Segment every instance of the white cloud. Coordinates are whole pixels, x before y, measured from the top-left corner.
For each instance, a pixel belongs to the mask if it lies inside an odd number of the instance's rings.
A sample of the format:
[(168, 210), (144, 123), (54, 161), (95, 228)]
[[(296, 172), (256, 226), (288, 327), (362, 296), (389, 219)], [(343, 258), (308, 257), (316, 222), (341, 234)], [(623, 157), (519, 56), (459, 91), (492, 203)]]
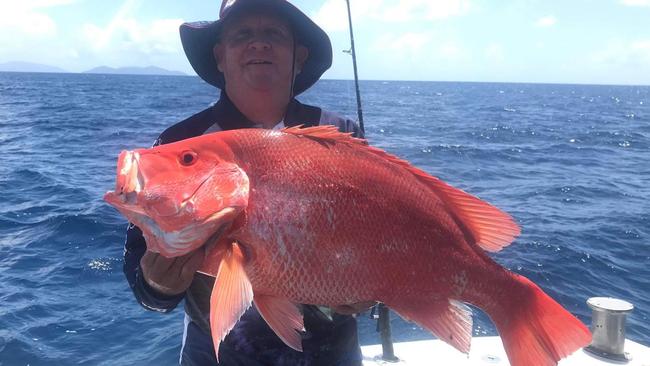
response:
[(590, 73), (592, 78), (597, 77), (598, 82), (606, 83), (640, 85), (650, 85), (650, 80), (647, 75), (650, 75), (650, 38), (633, 40), (615, 39), (604, 41), (604, 46), (599, 50), (590, 54), (586, 54), (584, 63), (581, 66), (581, 70), (585, 70)]
[(611, 42), (604, 48), (595, 53), (592, 58), (596, 65), (607, 66), (628, 66), (626, 67), (639, 66), (646, 70), (650, 64), (650, 39), (641, 39), (643, 40), (627, 41), (615, 41)]
[(387, 5), (381, 16), (382, 20), (387, 21), (407, 22), (415, 20), (429, 20), (442, 19), (466, 14), (471, 8), (471, 4), (469, 0), (400, 0), (395, 4)]
[[(356, 0), (351, 2), (351, 10), (354, 24), (368, 20), (384, 22), (405, 22), (437, 20), (466, 14), (472, 7), (470, 0)], [(348, 26), (346, 5), (344, 0), (327, 0), (311, 18), (328, 32), (347, 30)]]
[(50, 8), (73, 4), (76, 0), (36, 0), (2, 1), (2, 11), (0, 11), (0, 61), (26, 61), (44, 63), (61, 66), (65, 68), (68, 64), (64, 61), (77, 54), (74, 45), (68, 44), (62, 31), (54, 20), (48, 13)]
[(456, 43), (448, 41), (438, 46), (438, 51), (441, 56), (446, 59), (455, 59), (462, 55), (463, 51), (461, 47)]
[(435, 62), (462, 61), (467, 55), (467, 50), (463, 48), (462, 44), (454, 40), (446, 39), (442, 39), (441, 36), (430, 32), (408, 32), (400, 34), (386, 33), (379, 36), (373, 43), (371, 53), (383, 55), (382, 62), (394, 65), (418, 65), (419, 68), (428, 68), (431, 62)]
[(347, 29), (347, 24), (341, 15), (346, 9), (343, 1), (326, 1), (315, 13), (311, 15), (311, 19), (324, 30), (328, 32), (342, 31)]
[(633, 6), (650, 7), (650, 0), (623, 0), (619, 1), (624, 5), (627, 6)]
[(429, 34), (423, 33), (408, 32), (401, 34), (384, 34), (378, 37), (375, 43), (375, 48), (379, 50), (395, 52), (406, 55), (413, 55), (420, 54), (428, 44), (431, 38)]
[(649, 40), (645, 40), (637, 41), (631, 43), (630, 48), (631, 52), (635, 53), (636, 56), (640, 57), (645, 60), (646, 64), (650, 62), (650, 38)]
[(163, 67), (179, 67), (170, 63), (178, 61), (183, 52), (178, 33), (179, 25), (183, 23), (183, 19), (158, 19), (147, 21), (142, 21), (133, 16), (141, 3), (141, 0), (125, 0), (108, 24), (102, 26), (92, 23), (87, 23), (82, 26), (80, 38), (81, 50), (87, 57), (98, 60), (96, 63), (112, 66), (144, 66), (151, 64)]
[(38, 9), (68, 5), (75, 3), (78, 0), (23, 0), (21, 1), (7, 1), (3, 5), (3, 9), (10, 12), (13, 11), (32, 11)]
[(157, 19), (144, 21), (135, 16), (142, 0), (122, 0), (119, 8), (108, 23), (102, 24), (88, 20), (86, 24), (82, 22), (57, 25), (50, 10), (54, 7), (72, 4), (79, 0), (22, 0), (5, 4), (5, 0), (1, 0), (3, 3), (0, 12), (0, 62), (18, 60), (56, 65), (71, 71), (82, 71), (98, 65), (119, 66), (142, 66), (153, 65), (177, 70), (188, 71), (189, 67), (184, 58), (178, 32), (182, 19)]
[(28, 38), (53, 38), (57, 32), (57, 27), (55, 22), (48, 15), (35, 12), (28, 12), (24, 13), (5, 13), (5, 15), (0, 17), (0, 32), (2, 35), (0, 38), (8, 41), (23, 37)]
[(505, 60), (505, 56), (504, 49), (503, 45), (499, 43), (494, 42), (489, 44), (485, 49), (484, 53), (487, 60), (497, 63), (501, 63)]
[(406, 50), (415, 53), (419, 52), (426, 46), (430, 39), (429, 35), (422, 33), (416, 33), (412, 32), (402, 34), (397, 37), (392, 45), (395, 49)]
[(550, 16), (545, 16), (538, 19), (534, 24), (538, 27), (549, 27), (554, 26), (557, 22), (557, 20), (555, 16), (549, 15)]
[[(344, 0), (327, 0), (311, 17), (314, 21), (327, 32), (348, 31), (347, 7)], [(356, 0), (351, 2), (351, 12), (354, 24), (368, 18), (372, 18), (377, 9), (382, 6), (383, 0)]]
[(57, 26), (54, 20), (50, 16), (43, 12), (44, 8), (47, 8), (71, 4), (76, 0), (24, 0), (22, 1), (8, 1), (2, 4), (2, 12), (0, 12), (0, 42), (5, 43), (11, 43), (23, 37), (30, 39), (37, 38), (52, 38), (56, 36), (57, 30)]
[(85, 24), (83, 28), (84, 38), (89, 49), (98, 54), (113, 54), (121, 56), (131, 54), (149, 55), (182, 54), (182, 48), (179, 40), (178, 29), (183, 19), (160, 19), (149, 22), (141, 23), (133, 18), (123, 18), (112, 22), (107, 26), (102, 28), (94, 24)]

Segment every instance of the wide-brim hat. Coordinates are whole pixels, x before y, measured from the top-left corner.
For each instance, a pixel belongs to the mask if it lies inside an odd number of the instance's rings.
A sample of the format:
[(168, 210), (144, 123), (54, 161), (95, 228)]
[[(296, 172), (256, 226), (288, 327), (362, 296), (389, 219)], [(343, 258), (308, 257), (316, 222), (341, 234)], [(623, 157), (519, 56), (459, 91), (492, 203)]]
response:
[(213, 49), (223, 28), (224, 21), (234, 14), (259, 9), (269, 10), (289, 23), (292, 28), (296, 42), (305, 46), (309, 51), (308, 57), (300, 72), (296, 77), (293, 88), (295, 95), (300, 94), (314, 84), (332, 64), (332, 47), (329, 38), (325, 32), (308, 17), (286, 0), (223, 0), (219, 19), (215, 21), (206, 21), (183, 23), (180, 27), (180, 35), (185, 54), (196, 73), (206, 82), (223, 90), (225, 85), (224, 74), (218, 70), (217, 62), (213, 53)]

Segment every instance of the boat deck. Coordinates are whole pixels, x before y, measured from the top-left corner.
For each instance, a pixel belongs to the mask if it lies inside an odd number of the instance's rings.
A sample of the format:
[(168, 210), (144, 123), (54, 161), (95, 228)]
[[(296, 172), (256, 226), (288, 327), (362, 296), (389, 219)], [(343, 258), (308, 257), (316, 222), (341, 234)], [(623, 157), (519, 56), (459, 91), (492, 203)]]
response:
[[(362, 346), (362, 352), (364, 356), (363, 366), (370, 366), (382, 365), (411, 366), (510, 366), (508, 360), (499, 337), (474, 337), (472, 340), (471, 351), (469, 355), (463, 354), (440, 340), (431, 340), (395, 343), (394, 345), (395, 355), (401, 360), (395, 363), (381, 361), (382, 350), (380, 345)], [(615, 362), (597, 358), (581, 349), (567, 358), (560, 361), (559, 366), (609, 366), (614, 365), (637, 366), (650, 366), (650, 348), (626, 339), (625, 346), (625, 352), (631, 356), (631, 360), (627, 363)]]

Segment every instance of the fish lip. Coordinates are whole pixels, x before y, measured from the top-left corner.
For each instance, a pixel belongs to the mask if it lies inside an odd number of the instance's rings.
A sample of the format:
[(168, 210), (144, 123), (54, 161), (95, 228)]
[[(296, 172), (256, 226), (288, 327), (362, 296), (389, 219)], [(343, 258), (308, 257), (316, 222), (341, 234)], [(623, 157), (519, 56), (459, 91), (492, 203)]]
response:
[(161, 237), (164, 242), (169, 245), (163, 251), (166, 256), (168, 255), (173, 257), (183, 255), (188, 252), (186, 243), (193, 241), (191, 240), (183, 240), (185, 236), (193, 237), (191, 236), (197, 232), (197, 227), (212, 226), (210, 221), (216, 221), (218, 227), (216, 231), (211, 234), (200, 245), (191, 250), (207, 245), (215, 245), (235, 220), (242, 210), (240, 207), (226, 207), (212, 214), (205, 219), (195, 224), (177, 231), (164, 231), (156, 222), (152, 220), (156, 227), (157, 236)]
[(133, 194), (137, 195), (142, 191), (145, 184), (145, 181), (140, 168), (140, 154), (134, 151), (122, 151), (120, 158), (120, 162), (122, 166), (120, 167), (116, 181), (115, 193), (122, 197), (125, 203), (134, 203), (136, 197)]
[(222, 223), (217, 231), (218, 231), (225, 225), (231, 225), (235, 218), (243, 209), (242, 207), (234, 206), (230, 206), (222, 209), (212, 214), (202, 221), (202, 223), (206, 223), (209, 221), (217, 220), (226, 218), (230, 218), (230, 220), (223, 220), (224, 222)]
[[(112, 204), (117, 204), (121, 207), (128, 210), (144, 214), (144, 210), (138, 206), (139, 201), (138, 198), (145, 186), (144, 177), (139, 167), (139, 154), (127, 150), (125, 159), (130, 158), (129, 160), (125, 160), (125, 167), (122, 168), (118, 177), (117, 185), (114, 192), (107, 192), (104, 197), (106, 201)], [(166, 218), (176, 216), (181, 214), (185, 211), (189, 212), (194, 205), (194, 199), (198, 192), (210, 178), (208, 173), (205, 178), (196, 186), (189, 197), (181, 201), (176, 211), (165, 215), (156, 212), (157, 217)], [(136, 173), (134, 177), (134, 168)], [(132, 187), (134, 189), (127, 189)]]
[(144, 178), (139, 168), (140, 163), (139, 161), (140, 155), (135, 151), (122, 151), (119, 158), (118, 168), (118, 172), (115, 185), (115, 190), (106, 192), (103, 198), (107, 202), (112, 205), (123, 209), (141, 214), (145, 214), (143, 210), (137, 206), (138, 196), (143, 189), (144, 185)]
[[(123, 206), (134, 209), (138, 207), (140, 193), (144, 190), (145, 184), (144, 176), (142, 174), (139, 161), (140, 156), (137, 152), (133, 152), (132, 159), (129, 170), (124, 174), (127, 180), (125, 186), (130, 184), (135, 188), (132, 190), (126, 190), (120, 189), (119, 194), (116, 189), (116, 193), (121, 200)], [(192, 203), (189, 207), (193, 207), (194, 199), (197, 193), (209, 179), (209, 174), (207, 174), (203, 180), (197, 185), (188, 198), (182, 200), (173, 213), (165, 214), (164, 215), (156, 211), (156, 215), (159, 217), (164, 218), (180, 215), (185, 211), (189, 211), (188, 204)], [(145, 212), (139, 208), (134, 211), (142, 213)], [(135, 180), (135, 184), (128, 181), (129, 177), (132, 181)], [(137, 170), (134, 178), (133, 169)]]
[(134, 202), (130, 202), (128, 197), (127, 199), (123, 194), (112, 191), (107, 191), (104, 195), (103, 200), (116, 208), (143, 215), (146, 215), (146, 212)]

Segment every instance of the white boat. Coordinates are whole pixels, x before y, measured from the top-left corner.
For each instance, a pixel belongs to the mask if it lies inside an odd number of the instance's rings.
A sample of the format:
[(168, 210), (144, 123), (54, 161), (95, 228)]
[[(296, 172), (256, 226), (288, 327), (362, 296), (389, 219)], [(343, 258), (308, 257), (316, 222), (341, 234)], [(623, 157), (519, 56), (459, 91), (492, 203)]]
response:
[[(487, 337), (473, 337), (469, 355), (463, 354), (440, 340), (429, 340), (393, 343), (395, 355), (400, 359), (396, 362), (382, 361), (382, 349), (381, 345), (362, 346), (363, 366), (391, 365), (400, 366), (510, 366), (500, 338), (495, 336)], [(582, 349), (559, 362), (558, 366), (609, 366), (613, 365), (636, 366), (650, 366), (650, 348), (639, 343), (626, 339), (624, 346), (626, 355), (631, 358), (628, 362), (612, 361), (597, 357)]]
[[(591, 345), (575, 352), (559, 362), (558, 366), (603, 366), (614, 365), (637, 366), (650, 366), (650, 347), (641, 344), (625, 338), (625, 330), (626, 316), (633, 310), (634, 306), (623, 300), (606, 297), (593, 297), (586, 302), (592, 310), (592, 324), (591, 331), (593, 336)], [(441, 340), (430, 340), (394, 343), (392, 347), (398, 360), (393, 362), (384, 360), (382, 345), (362, 346), (363, 366), (390, 365), (409, 366), (510, 366), (509, 362), (500, 337), (494, 336), (472, 338), (470, 352), (467, 356)], [(385, 340), (390, 353), (390, 330)], [(389, 324), (386, 310), (384, 310), (383, 324)]]

